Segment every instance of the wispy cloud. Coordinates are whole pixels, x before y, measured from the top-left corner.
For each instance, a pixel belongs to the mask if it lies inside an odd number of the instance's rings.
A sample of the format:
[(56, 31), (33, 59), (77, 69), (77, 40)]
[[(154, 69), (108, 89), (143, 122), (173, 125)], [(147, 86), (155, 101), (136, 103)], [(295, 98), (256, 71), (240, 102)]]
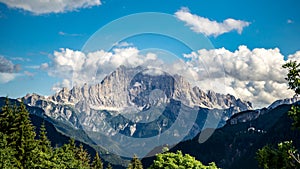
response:
[(25, 66), (25, 68), (32, 69), (40, 69), (40, 65), (32, 65), (28, 66)]
[(17, 73), (21, 70), (21, 66), (18, 64), (14, 64), (9, 60), (2, 56), (0, 56), (0, 83), (6, 83), (13, 80), (20, 74)]
[(115, 47), (120, 47), (118, 48), (125, 47), (134, 46), (133, 43), (123, 42), (119, 42), (112, 45)]
[(12, 60), (19, 61), (26, 62), (32, 61), (28, 58), (20, 57), (14, 57), (12, 58), (10, 59)]
[(290, 24), (294, 23), (294, 21), (290, 19), (289, 20), (288, 18), (287, 23)]
[(3, 73), (16, 73), (20, 71), (21, 70), (21, 66), (18, 64), (14, 64), (9, 60), (2, 56), (0, 56), (0, 72)]
[(24, 71), (24, 74), (29, 77), (34, 77), (34, 73), (28, 71)]
[(73, 11), (80, 8), (84, 8), (101, 5), (101, 1), (99, 0), (75, 0), (77, 1), (71, 0), (50, 0), (52, 1), (46, 0), (0, 0), (0, 2), (1, 2), (12, 8), (16, 8), (31, 12), (37, 15), (51, 13), (61, 13), (69, 11)]
[(241, 34), (244, 28), (250, 25), (250, 22), (240, 20), (236, 20), (231, 18), (229, 18), (221, 22), (214, 21), (207, 18), (203, 17), (193, 14), (191, 14), (188, 8), (182, 8), (176, 12), (175, 15), (178, 19), (185, 22), (187, 26), (189, 26), (194, 32), (198, 33), (202, 33), (207, 36), (211, 36), (211, 35), (215, 36), (215, 37), (220, 35), (234, 30)]
[(0, 13), (0, 18), (6, 18), (7, 17), (1, 10)]
[(18, 76), (20, 75), (16, 73), (4, 73), (0, 72), (0, 84), (8, 83), (9, 82), (13, 80)]
[(74, 37), (78, 36), (82, 36), (82, 34), (80, 34), (68, 33), (61, 31), (59, 31), (58, 34), (62, 36), (74, 36)]

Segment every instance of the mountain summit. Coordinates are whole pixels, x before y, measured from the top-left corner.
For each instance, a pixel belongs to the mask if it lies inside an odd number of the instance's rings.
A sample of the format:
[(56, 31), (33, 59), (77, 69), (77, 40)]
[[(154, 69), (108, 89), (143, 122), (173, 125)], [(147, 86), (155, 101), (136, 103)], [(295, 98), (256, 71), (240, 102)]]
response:
[(121, 65), (119, 68), (103, 79), (100, 83), (93, 85), (86, 84), (80, 87), (76, 86), (71, 89), (64, 88), (53, 96), (47, 98), (39, 96), (35, 94), (25, 96), (24, 99), (28, 105), (35, 105), (38, 100), (42, 100), (60, 105), (61, 104), (67, 104), (75, 106), (76, 110), (87, 112), (90, 108), (94, 109), (111, 110), (121, 110), (126, 107), (136, 105), (134, 106), (141, 107), (146, 106), (150, 104), (151, 99), (155, 99), (155, 97), (164, 97), (161, 101), (167, 102), (171, 99), (177, 100), (190, 107), (198, 106), (204, 108), (213, 108), (226, 109), (234, 107), (236, 112), (252, 109), (252, 106), (250, 102), (245, 102), (229, 94), (226, 95), (217, 93), (211, 91), (205, 92), (196, 86), (194, 87), (181, 76), (177, 75), (172, 76), (160, 70), (154, 69), (145, 69), (141, 67), (131, 68), (127, 68)]

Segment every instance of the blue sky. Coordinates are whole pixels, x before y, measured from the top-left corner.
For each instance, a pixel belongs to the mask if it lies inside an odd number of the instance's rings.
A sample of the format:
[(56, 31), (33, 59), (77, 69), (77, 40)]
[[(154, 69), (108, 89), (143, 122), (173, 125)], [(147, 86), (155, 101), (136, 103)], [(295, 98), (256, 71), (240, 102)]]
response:
[[(22, 4), (8, 0), (0, 0), (0, 55), (3, 62), (0, 68), (2, 75), (0, 81), (0, 96), (21, 97), (28, 93), (38, 93), (42, 95), (50, 95), (54, 93), (53, 86), (59, 87), (63, 86), (64, 75), (51, 72), (50, 67), (60, 69), (52, 65), (59, 54), (63, 53), (60, 49), (69, 49), (73, 51), (80, 51), (89, 38), (99, 29), (117, 19), (128, 15), (145, 12), (152, 12), (165, 13), (177, 17), (178, 23), (194, 32), (195, 36), (203, 36), (201, 30), (192, 30), (193, 25), (197, 25), (204, 18), (219, 24), (229, 18), (233, 19), (241, 24), (248, 23), (241, 27), (241, 32), (234, 28), (216, 35), (210, 34), (205, 35), (211, 42), (215, 49), (224, 48), (226, 54), (239, 50), (239, 46), (243, 45), (247, 47), (249, 55), (258, 55), (254, 49), (262, 48), (266, 51), (276, 48), (280, 51), (273, 51), (274, 55), (280, 54), (286, 59), (300, 50), (300, 17), (299, 12), (300, 2), (296, 0), (261, 1), (257, 0), (247, 1), (227, 0), (211, 0), (201, 1), (181, 0), (165, 1), (153, 0), (149, 1), (143, 0), (81, 0), (79, 4), (66, 0), (57, 6), (55, 1), (51, 4), (41, 4), (37, 1), (23, 1)], [(123, 41), (129, 43), (128, 47), (136, 48), (140, 50), (144, 48), (162, 48), (173, 52), (179, 55), (193, 52), (167, 38), (156, 39), (156, 36), (147, 35), (140, 37), (130, 37)], [(251, 78), (246, 82), (233, 73), (227, 76), (240, 81), (230, 81), (228, 92), (239, 93), (239, 89), (233, 87), (244, 81), (246, 86), (251, 86)], [(249, 89), (251, 94), (234, 94), (238, 97), (250, 100), (251, 96), (260, 97)], [(193, 17), (184, 17), (180, 19), (175, 13), (180, 11), (199, 19), (189, 20)], [(269, 78), (270, 84), (277, 83), (281, 85), (285, 83), (279, 79)], [(143, 23), (129, 23), (133, 26), (139, 26), (143, 27)], [(280, 97), (266, 96), (266, 99), (273, 100)], [(189, 38), (193, 43), (197, 43), (197, 38)], [(253, 82), (254, 89), (260, 90), (257, 84)], [(195, 50), (197, 57), (204, 54)], [(162, 47), (168, 43), (174, 47)], [(130, 29), (130, 25), (125, 25), (124, 29)], [(283, 74), (279, 69), (280, 65), (276, 65), (279, 73)], [(43, 65), (47, 65), (49, 69), (43, 69)], [(3, 68), (13, 65), (9, 70)], [(253, 77), (253, 81), (261, 81)], [(117, 33), (114, 29), (111, 34)], [(225, 24), (224, 29), (229, 28)], [(61, 52), (55, 55), (55, 51)], [(270, 67), (266, 68), (271, 72)], [(174, 24), (174, 29), (178, 29)]]

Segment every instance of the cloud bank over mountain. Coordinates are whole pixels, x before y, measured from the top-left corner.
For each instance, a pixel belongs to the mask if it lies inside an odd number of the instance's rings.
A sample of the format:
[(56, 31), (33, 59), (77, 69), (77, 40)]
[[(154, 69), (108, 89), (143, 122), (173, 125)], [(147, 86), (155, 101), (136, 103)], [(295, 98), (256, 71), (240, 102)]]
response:
[(113, 71), (121, 65), (124, 65), (130, 67), (136, 67), (140, 65), (154, 66), (159, 64), (156, 55), (150, 53), (144, 56), (140, 54), (138, 49), (133, 47), (129, 47), (127, 48), (115, 48), (112, 52), (108, 52), (101, 50), (94, 52), (86, 54), (80, 51), (76, 51), (69, 49), (65, 49), (63, 48), (59, 51), (55, 51), (52, 57), (50, 59), (53, 61), (50, 63), (45, 63), (41, 65), (41, 69), (46, 70), (50, 76), (63, 78), (64, 80), (60, 83), (55, 84), (53, 88), (55, 91), (59, 90), (63, 87), (81, 86), (85, 83), (98, 83), (107, 75)]
[[(289, 91), (285, 79), (287, 71), (281, 67), (286, 61), (278, 48), (272, 49), (256, 48), (251, 50), (246, 46), (240, 46), (237, 50), (232, 52), (224, 48), (207, 50), (203, 49), (188, 54), (184, 54), (183, 58), (171, 64), (167, 63), (159, 58), (159, 56), (152, 53), (142, 55), (138, 49), (134, 47), (115, 48), (112, 52), (107, 52), (102, 50), (86, 54), (80, 51), (76, 51), (69, 49), (60, 49), (60, 51), (55, 51), (51, 58), (52, 62), (41, 65), (41, 68), (47, 71), (50, 76), (58, 77), (63, 79), (63, 81), (54, 85), (52, 89), (56, 91), (64, 87), (70, 88), (75, 85), (81, 86), (85, 83), (98, 83), (107, 75), (122, 65), (129, 67), (135, 67), (141, 65), (147, 67), (163, 68), (168, 73), (181, 75), (190, 81), (193, 85), (197, 85), (204, 90), (212, 90), (216, 92), (227, 94), (228, 93), (245, 100), (251, 101), (255, 107), (259, 107), (266, 106), (278, 99), (288, 98), (293, 96), (293, 92)], [(300, 50), (294, 54), (288, 56), (288, 60), (300, 60)]]
[[(287, 81), (286, 83), (285, 78), (287, 71), (281, 67), (287, 61), (284, 61), (284, 57), (278, 48), (272, 49), (256, 48), (252, 50), (249, 49), (245, 46), (240, 46), (236, 51), (232, 52), (224, 48), (209, 50), (204, 49), (190, 54), (186, 54), (185, 57), (190, 58), (189, 64), (197, 67), (199, 63), (204, 62), (210, 70), (215, 70), (209, 73), (212, 75), (221, 73), (218, 72), (225, 72), (225, 83), (226, 89), (225, 91), (237, 97), (250, 101), (257, 107), (265, 106), (278, 99), (293, 97), (293, 92), (288, 90)], [(197, 84), (204, 89), (211, 89), (207, 82), (213, 81), (224, 83), (224, 78), (216, 76), (212, 78), (199, 74), (204, 80)], [(300, 53), (296, 52), (295, 54), (288, 56), (289, 60), (299, 60)], [(218, 67), (215, 65), (220, 65), (221, 63), (224, 67)], [(223, 91), (216, 91), (219, 92), (225, 92)], [(218, 64), (217, 62), (223, 62)]]

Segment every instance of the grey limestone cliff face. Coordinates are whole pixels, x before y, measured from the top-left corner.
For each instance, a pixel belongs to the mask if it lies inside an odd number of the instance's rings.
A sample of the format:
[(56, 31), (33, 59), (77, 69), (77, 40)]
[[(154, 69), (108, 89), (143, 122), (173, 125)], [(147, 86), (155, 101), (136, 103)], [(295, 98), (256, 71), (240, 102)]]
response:
[[(23, 99), (26, 104), (39, 107), (43, 109), (49, 117), (67, 122), (71, 124), (76, 128), (84, 127), (92, 131), (97, 131), (109, 126), (109, 124), (102, 120), (109, 118), (116, 117), (122, 112), (137, 113), (141, 111), (145, 113), (134, 114), (135, 122), (142, 120), (154, 118), (159, 111), (163, 111), (164, 106), (169, 105), (172, 99), (188, 107), (192, 108), (223, 109), (228, 109), (226, 116), (231, 116), (237, 112), (252, 109), (251, 103), (240, 100), (231, 95), (227, 95), (216, 93), (212, 91), (205, 92), (198, 87), (194, 87), (181, 76), (177, 75), (171, 75), (160, 70), (149, 69), (145, 69), (141, 67), (129, 68), (122, 66), (107, 76), (99, 84), (86, 84), (80, 87), (76, 86), (71, 89), (64, 88), (53, 96), (47, 97), (40, 96), (36, 94), (26, 95)], [(129, 128), (131, 132), (135, 131), (134, 124), (125, 123), (120, 126), (116, 127), (120, 129)], [(162, 107), (162, 109), (157, 109), (153, 112), (147, 111), (155, 107)]]
[(86, 84), (81, 87), (76, 86), (69, 90), (66, 88), (64, 88), (59, 92), (54, 95), (48, 99), (60, 103), (66, 103), (75, 104), (82, 102), (84, 102), (89, 105), (107, 107), (116, 108), (120, 108), (128, 105), (129, 101), (128, 100), (129, 97), (127, 93), (128, 85), (130, 81), (132, 74), (135, 74), (141, 68), (133, 69), (128, 69), (122, 66), (117, 69), (117, 70), (113, 72), (108, 76), (103, 79), (100, 83), (94, 85), (90, 85)]

